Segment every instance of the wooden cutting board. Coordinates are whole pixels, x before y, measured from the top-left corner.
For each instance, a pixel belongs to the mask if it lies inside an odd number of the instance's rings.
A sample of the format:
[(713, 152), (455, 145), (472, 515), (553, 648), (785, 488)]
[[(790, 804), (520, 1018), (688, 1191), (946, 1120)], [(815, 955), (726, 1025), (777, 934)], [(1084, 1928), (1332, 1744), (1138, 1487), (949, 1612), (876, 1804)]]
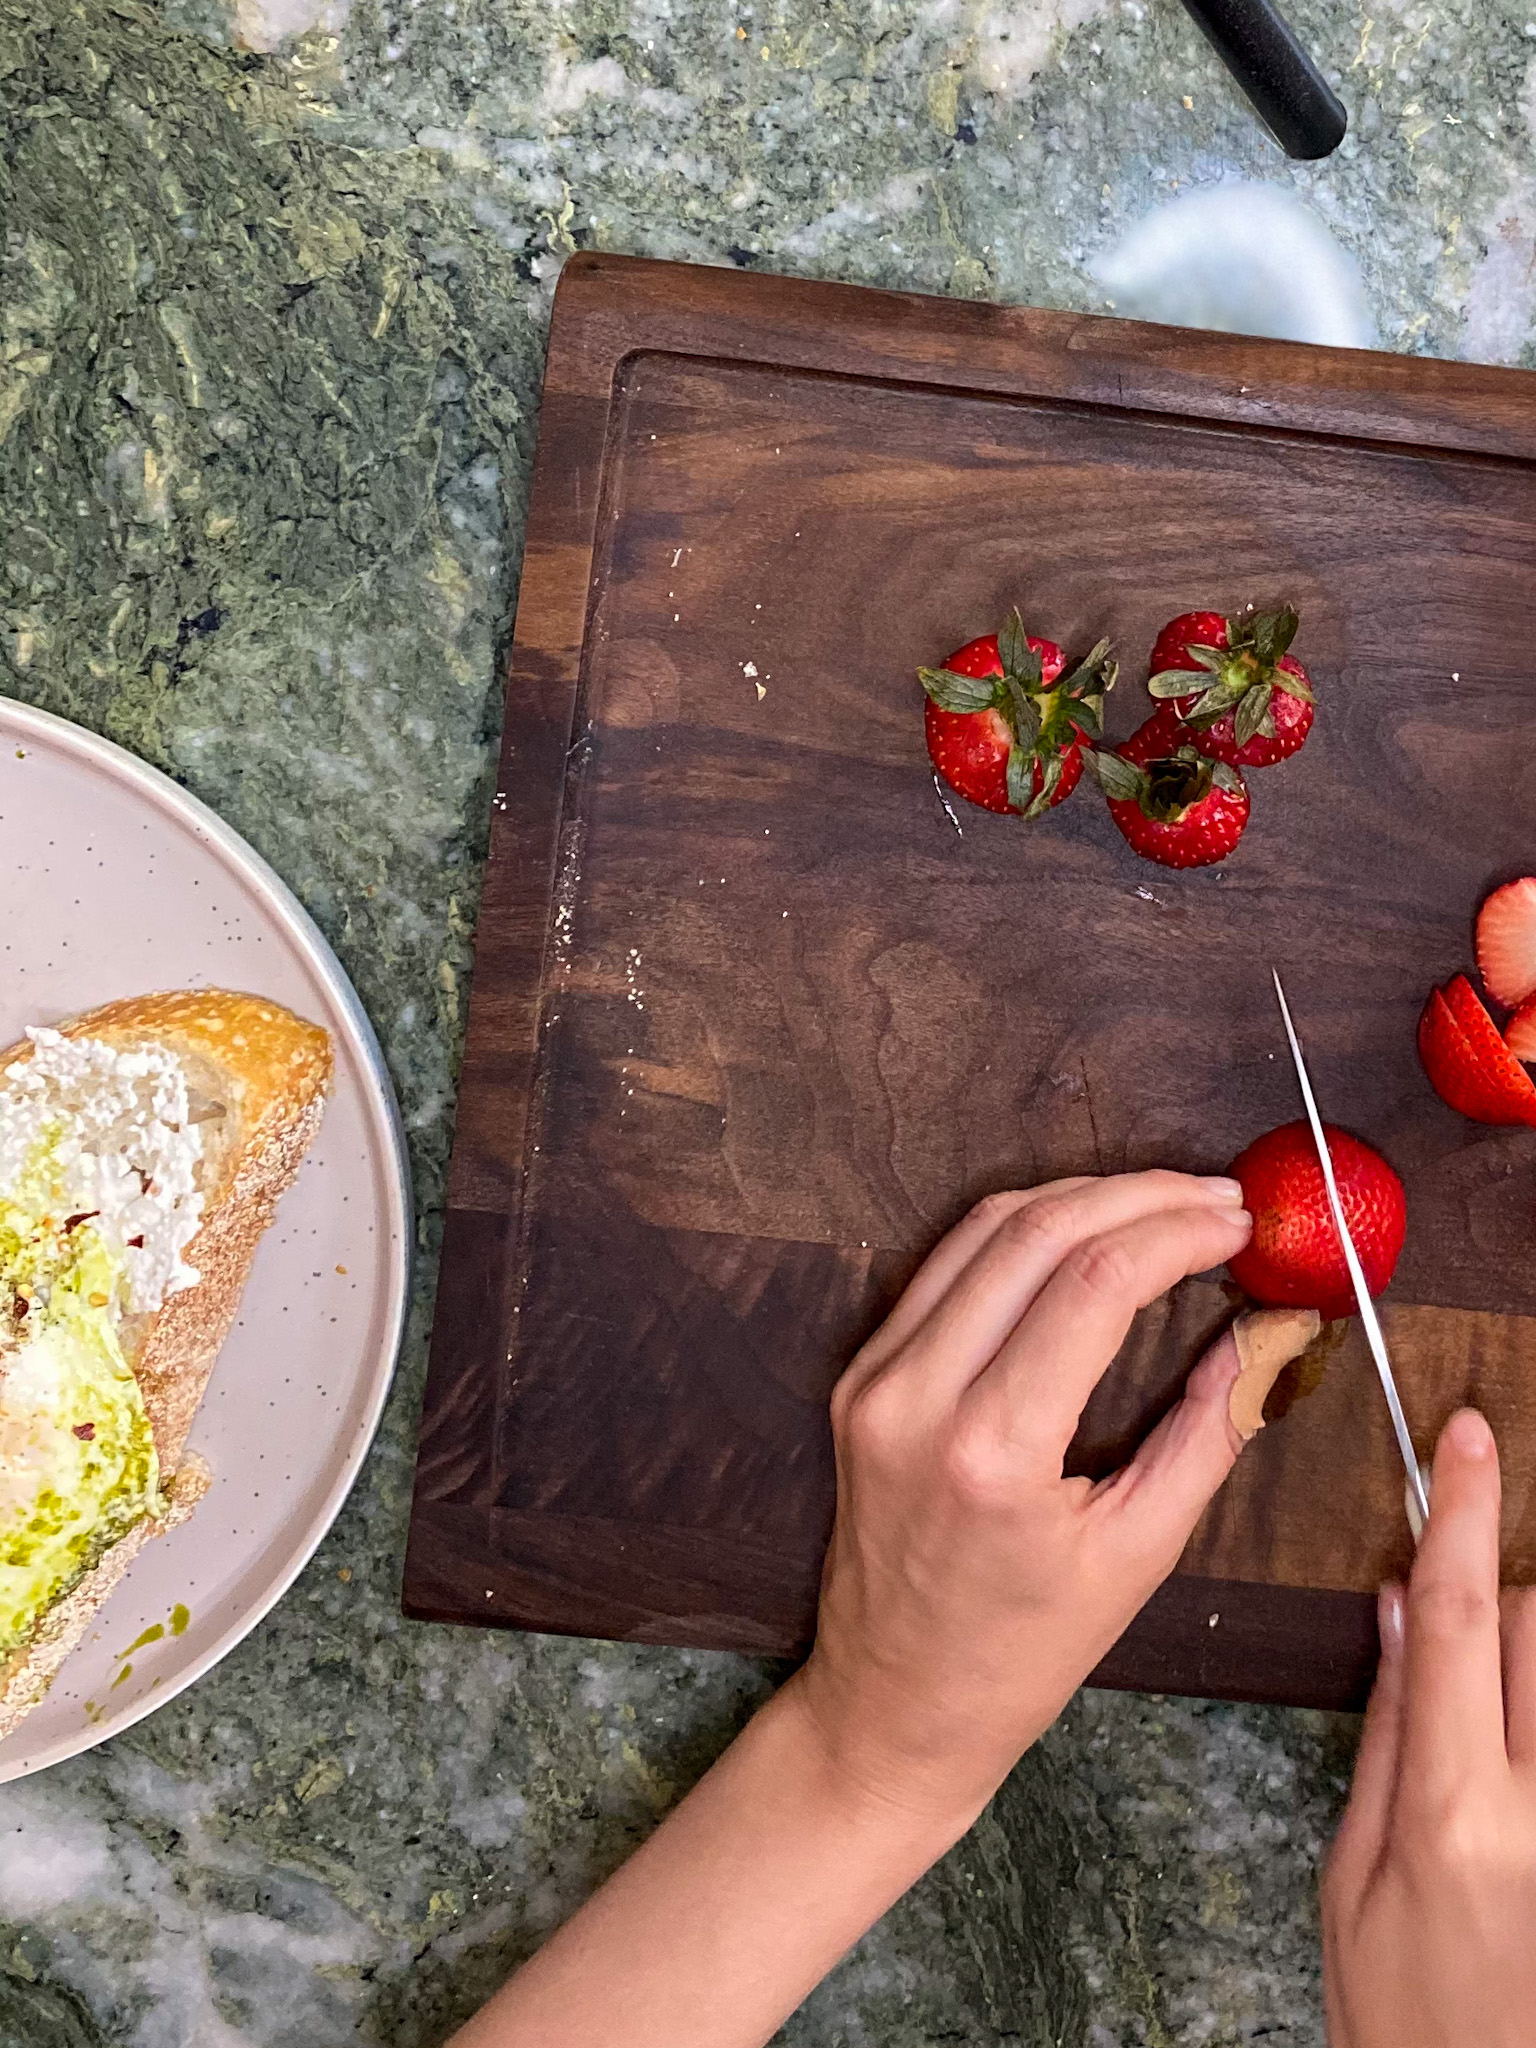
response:
[[(1536, 380), (1524, 374), (588, 255), (568, 264), (557, 295), (476, 965), (404, 1595), (412, 1615), (790, 1654), (807, 1645), (833, 1493), (827, 1391), (937, 1234), (987, 1190), (1156, 1163), (1210, 1171), (1299, 1107), (1267, 977), (1281, 966), (1326, 1112), (1381, 1145), (1408, 1183), (1411, 1226), (1388, 1321), (1420, 1447), (1470, 1390), (1496, 1421), (1508, 1463), (1510, 1572), (1536, 1578), (1536, 1133), (1482, 1130), (1441, 1106), (1417, 1069), (1414, 1026), (1428, 987), (1470, 962), (1472, 913), (1488, 885), (1536, 861), (1536, 706), (1527, 651), (1536, 595)], [(1124, 664), (1107, 723), (1121, 737), (1147, 715), (1146, 658), (1159, 623), (1182, 608), (1295, 602), (1322, 709), (1304, 754), (1253, 779), (1253, 823), (1226, 867), (1178, 876), (1133, 858), (1091, 786), (1037, 826), (943, 803), (929, 772), (915, 668), (998, 623), (1011, 603), (1076, 654), (1108, 632)], [(1312, 1390), (1255, 1441), (1170, 1582), (1096, 1675), (1103, 1683), (1337, 1706), (1362, 1698), (1376, 1653), (1370, 1587), (1407, 1561), (1400, 1472), (1367, 1357), (1347, 1336)], [(1075, 1464), (1107, 1470), (1163, 1406), (1231, 1303), (1215, 1277), (1191, 1283), (1141, 1321), (1084, 1418)]]

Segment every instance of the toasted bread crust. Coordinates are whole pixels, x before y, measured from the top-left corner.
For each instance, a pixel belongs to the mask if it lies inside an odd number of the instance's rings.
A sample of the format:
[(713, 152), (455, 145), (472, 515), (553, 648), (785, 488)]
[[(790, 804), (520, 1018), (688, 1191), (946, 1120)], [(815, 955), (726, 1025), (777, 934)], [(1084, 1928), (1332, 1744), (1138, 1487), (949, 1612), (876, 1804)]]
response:
[[(138, 1380), (172, 1505), (166, 1517), (140, 1523), (109, 1550), (75, 1588), (43, 1617), (31, 1641), (0, 1663), (0, 1739), (36, 1704), (146, 1540), (183, 1520), (208, 1486), (207, 1474), (183, 1459), (187, 1435), (221, 1345), (232, 1324), (257, 1245), (319, 1128), (333, 1065), (329, 1035), (274, 1003), (249, 995), (206, 989), (116, 1001), (59, 1026), (67, 1037), (94, 1037), (121, 1048), (151, 1043), (180, 1056), (198, 1087), (222, 1106), (217, 1145), (209, 1148), (203, 1222), (185, 1257), (200, 1275), (197, 1285), (170, 1297), (158, 1312), (123, 1330), (125, 1352)], [(30, 1041), (0, 1053), (0, 1068), (31, 1056)]]
[(0, 1662), (0, 1740), (4, 1739), (44, 1697), (65, 1660), (83, 1638), (93, 1618), (147, 1542), (186, 1521), (212, 1480), (207, 1467), (194, 1455), (187, 1458), (171, 1486), (168, 1509), (162, 1517), (142, 1520), (115, 1544), (62, 1600), (45, 1614), (30, 1642)]

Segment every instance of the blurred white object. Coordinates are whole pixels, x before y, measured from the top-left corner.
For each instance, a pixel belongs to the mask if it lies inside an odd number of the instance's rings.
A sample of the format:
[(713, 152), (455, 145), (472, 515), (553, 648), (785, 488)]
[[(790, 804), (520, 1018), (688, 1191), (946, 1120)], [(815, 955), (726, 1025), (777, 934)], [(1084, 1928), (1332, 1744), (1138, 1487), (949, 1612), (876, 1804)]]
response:
[(264, 53), (276, 52), (285, 40), (308, 33), (317, 28), (331, 35), (339, 35), (349, 16), (350, 0), (235, 0), (234, 13), (236, 40), (241, 47)]
[(1374, 347), (1376, 334), (1357, 264), (1312, 211), (1280, 187), (1232, 181), (1178, 198), (1143, 217), (1114, 248), (1095, 262), (1091, 270), (1122, 315), (1156, 322), (1348, 347)]

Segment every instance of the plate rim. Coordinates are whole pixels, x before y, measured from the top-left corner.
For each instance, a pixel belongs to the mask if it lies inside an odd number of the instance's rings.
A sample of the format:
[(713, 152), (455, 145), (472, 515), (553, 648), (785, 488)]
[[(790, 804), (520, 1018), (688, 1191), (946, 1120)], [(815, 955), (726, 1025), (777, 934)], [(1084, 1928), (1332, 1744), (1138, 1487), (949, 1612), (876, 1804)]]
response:
[(71, 720), (0, 694), (0, 724), (72, 753), (193, 827), (268, 900), (350, 1028), (387, 1160), (380, 1162), (393, 1247), (384, 1328), (359, 1429), (343, 1453), (336, 1476), (270, 1584), (178, 1676), (71, 1737), (60, 1738), (32, 1755), (8, 1759), (0, 1751), (0, 1786), (19, 1781), (102, 1745), (168, 1705), (232, 1652), (285, 1597), (324, 1541), (355, 1485), (374, 1444), (399, 1364), (410, 1306), (415, 1260), (415, 1208), (404, 1122), (377, 1033), (343, 965), (313, 917), (270, 863), (212, 808), (170, 776), (113, 741)]

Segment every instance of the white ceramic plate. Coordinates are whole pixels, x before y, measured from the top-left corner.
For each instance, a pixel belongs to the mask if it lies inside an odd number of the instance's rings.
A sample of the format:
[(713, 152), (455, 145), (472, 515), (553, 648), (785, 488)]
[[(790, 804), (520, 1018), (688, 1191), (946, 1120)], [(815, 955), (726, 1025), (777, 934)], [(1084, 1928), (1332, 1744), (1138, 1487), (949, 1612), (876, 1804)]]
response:
[(0, 701), (0, 1047), (32, 1024), (53, 1022), (114, 998), (185, 986), (226, 986), (270, 996), (330, 1031), (336, 1057), (336, 1084), (319, 1137), (260, 1248), (236, 1326), (222, 1351), (190, 1440), (214, 1471), (213, 1488), (186, 1526), (145, 1547), (40, 1706), (0, 1748), (0, 1783), (37, 1771), (122, 1731), (201, 1676), (266, 1614), (309, 1560), (353, 1484), (378, 1422), (399, 1348), (407, 1297), (412, 1220), (403, 1134), (377, 1040), (344, 972), (308, 915), (267, 865), (207, 808), (126, 752), (58, 718)]

